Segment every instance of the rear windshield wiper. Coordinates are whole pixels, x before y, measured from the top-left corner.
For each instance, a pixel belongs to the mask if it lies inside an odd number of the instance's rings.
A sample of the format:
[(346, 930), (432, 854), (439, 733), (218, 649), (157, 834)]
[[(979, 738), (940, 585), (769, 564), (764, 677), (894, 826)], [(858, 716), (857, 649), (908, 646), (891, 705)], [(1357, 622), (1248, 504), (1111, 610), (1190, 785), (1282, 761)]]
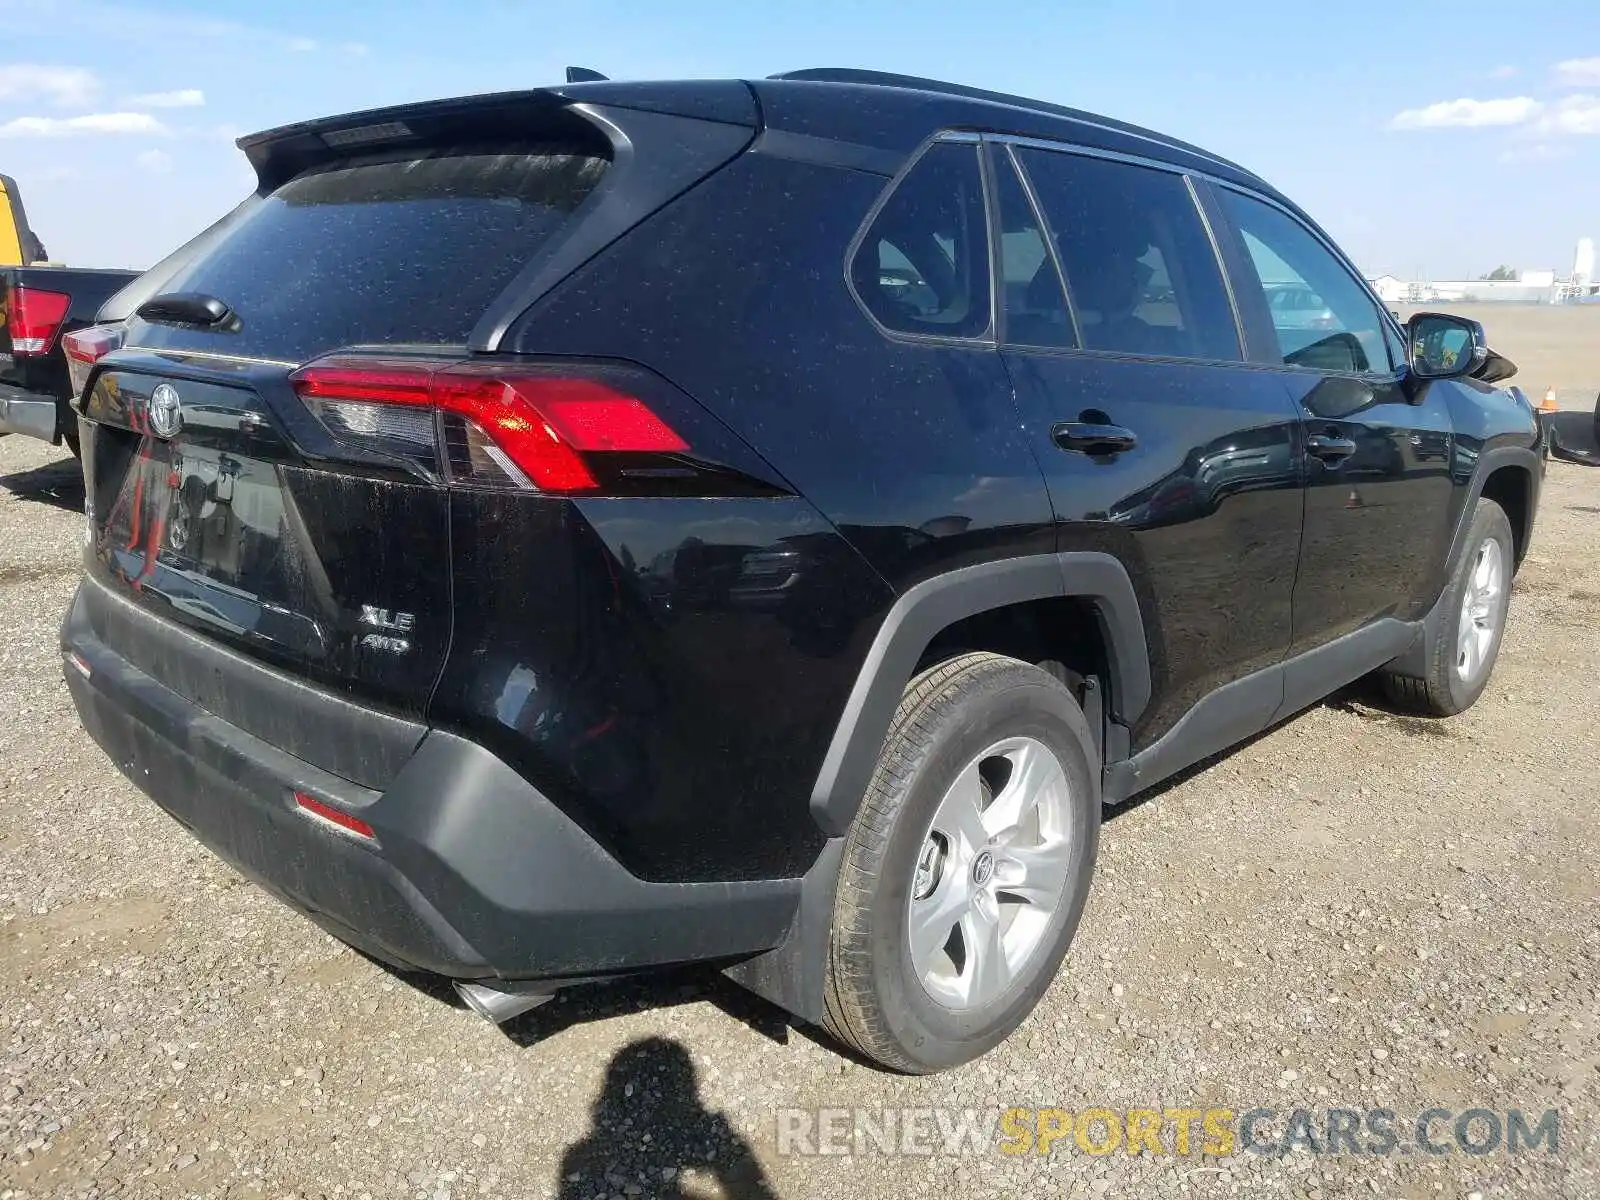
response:
[(136, 310), (136, 316), (148, 322), (213, 327), (224, 325), (234, 316), (233, 311), (226, 303), (216, 297), (201, 293), (165, 293), (148, 300)]

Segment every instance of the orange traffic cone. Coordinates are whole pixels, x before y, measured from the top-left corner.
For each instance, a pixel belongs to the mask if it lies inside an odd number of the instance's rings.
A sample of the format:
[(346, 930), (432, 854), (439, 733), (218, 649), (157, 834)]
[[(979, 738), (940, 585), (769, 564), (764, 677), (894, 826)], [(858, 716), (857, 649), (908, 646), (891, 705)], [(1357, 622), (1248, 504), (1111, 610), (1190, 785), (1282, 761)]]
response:
[(1553, 386), (1547, 389), (1543, 399), (1537, 408), (1540, 413), (1552, 413), (1559, 410), (1556, 390)]

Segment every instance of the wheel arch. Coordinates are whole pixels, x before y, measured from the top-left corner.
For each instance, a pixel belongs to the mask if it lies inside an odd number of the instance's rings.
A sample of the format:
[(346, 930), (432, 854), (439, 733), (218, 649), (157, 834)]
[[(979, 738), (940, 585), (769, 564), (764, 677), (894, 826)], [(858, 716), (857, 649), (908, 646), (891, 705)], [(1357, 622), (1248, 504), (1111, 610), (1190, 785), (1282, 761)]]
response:
[(1065, 599), (1080, 599), (1093, 606), (1110, 678), (1104, 681), (1110, 712), (1129, 724), (1147, 707), (1151, 694), (1151, 671), (1142, 613), (1129, 573), (1118, 559), (1099, 552), (1065, 552), (1000, 560), (939, 575), (902, 593), (886, 616), (861, 667), (811, 793), (811, 814), (829, 839), (803, 879), (797, 913), (783, 941), (773, 949), (724, 968), (728, 977), (803, 1019), (820, 1024), (824, 1018), (825, 959), (848, 830), (860, 806), (906, 685), (924, 664), (924, 655), (940, 634), (971, 618), (1013, 605)]
[(1474, 506), (1478, 497), (1494, 500), (1505, 512), (1512, 526), (1515, 564), (1520, 567), (1531, 539), (1536, 497), (1534, 468), (1526, 463), (1507, 461), (1494, 467), (1483, 477), (1478, 496), (1473, 498)]
[(903, 690), (941, 634), (962, 622), (1012, 605), (1071, 598), (1088, 603), (1095, 615), (1109, 677), (1105, 682), (1110, 711), (1119, 723), (1131, 724), (1148, 704), (1151, 693), (1151, 670), (1142, 614), (1131, 579), (1122, 563), (1107, 553), (1076, 551), (999, 560), (949, 572), (925, 581), (900, 595), (880, 626), (858, 674), (812, 790), (810, 811), (818, 827), (831, 838), (846, 834), (868, 784)]
[[(1503, 507), (1512, 526), (1515, 564), (1519, 566), (1530, 544), (1537, 511), (1543, 466), (1535, 450), (1518, 446), (1501, 446), (1483, 452), (1467, 488), (1448, 548), (1440, 593), (1421, 622), (1418, 634), (1408, 650), (1388, 664), (1388, 669), (1399, 675), (1421, 676), (1450, 616), (1444, 601), (1449, 590), (1451, 573), (1470, 530), (1479, 498), (1487, 497)], [(1513, 507), (1507, 508), (1508, 497)]]

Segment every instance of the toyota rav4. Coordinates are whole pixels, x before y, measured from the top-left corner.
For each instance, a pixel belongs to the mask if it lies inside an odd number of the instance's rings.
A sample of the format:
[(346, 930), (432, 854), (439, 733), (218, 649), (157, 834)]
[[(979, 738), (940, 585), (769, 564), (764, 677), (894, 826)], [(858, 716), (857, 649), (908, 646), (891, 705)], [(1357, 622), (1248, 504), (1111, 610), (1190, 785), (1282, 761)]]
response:
[(79, 401), (88, 507), (86, 573), (62, 630), (65, 672), (84, 725), (123, 771), (215, 852), (350, 943), (387, 963), (453, 978), (475, 1009), (505, 1019), (568, 985), (674, 964), (707, 962), (890, 1069), (930, 1072), (979, 1056), (1016, 1028), (1051, 983), (1086, 906), (1103, 805), (1117, 803), (1375, 671), (1396, 703), (1442, 717), (1472, 705), (1492, 672), (1542, 480), (1534, 415), (1474, 375), (1490, 355), (1479, 325), (1443, 314), (1397, 323), (1318, 225), (1259, 176), (1203, 150), (1127, 124), (1020, 98), (873, 72), (818, 70), (751, 82), (581, 83), (323, 119), (242, 139), (260, 185), (242, 204), (124, 293)]

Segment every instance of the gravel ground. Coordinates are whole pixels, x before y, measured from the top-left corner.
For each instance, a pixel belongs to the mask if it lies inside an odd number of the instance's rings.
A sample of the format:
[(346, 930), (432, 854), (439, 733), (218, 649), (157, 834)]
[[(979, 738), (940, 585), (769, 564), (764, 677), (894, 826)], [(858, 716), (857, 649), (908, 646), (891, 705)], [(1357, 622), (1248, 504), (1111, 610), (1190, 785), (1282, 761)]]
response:
[[(11, 437), (0, 446), (0, 870), (0, 1196), (463, 1197), (1049, 1195), (1467, 1197), (1600, 1195), (1600, 945), (1591, 759), (1597, 744), (1600, 473), (1552, 464), (1534, 552), (1520, 578), (1499, 671), (1477, 708), (1447, 723), (1394, 717), (1354, 688), (1117, 815), (1106, 826), (1099, 875), (1078, 943), (1047, 999), (1014, 1039), (980, 1063), (933, 1079), (898, 1079), (853, 1062), (716, 976), (697, 972), (569, 995), (500, 1031), (471, 1016), (437, 987), (403, 981), (348, 950), (225, 868), (123, 780), (80, 732), (62, 680), (55, 633), (77, 575), (82, 494), (71, 459)], [(1046, 1156), (971, 1155), (803, 1157), (778, 1153), (779, 1110), (825, 1106), (978, 1108), (993, 1118), (1002, 1107), (1394, 1108), (1403, 1126), (1426, 1108), (1560, 1110), (1560, 1152), (1422, 1155), (1088, 1156), (1067, 1140)]]

